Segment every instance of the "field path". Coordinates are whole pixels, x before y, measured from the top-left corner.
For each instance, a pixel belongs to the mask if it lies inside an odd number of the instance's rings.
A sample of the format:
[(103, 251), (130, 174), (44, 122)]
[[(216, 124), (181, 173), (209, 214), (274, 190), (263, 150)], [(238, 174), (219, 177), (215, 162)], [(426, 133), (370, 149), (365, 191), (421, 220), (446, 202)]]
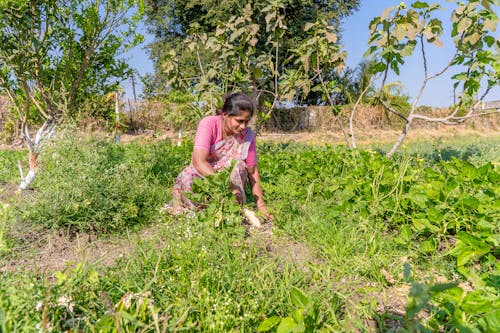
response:
[(139, 241), (147, 241), (152, 239), (156, 230), (153, 226), (149, 226), (136, 233), (130, 235), (126, 238), (116, 236), (100, 237), (87, 233), (77, 233), (69, 235), (62, 232), (56, 232), (40, 228), (28, 232), (16, 231), (12, 234), (16, 244), (7, 255), (0, 256), (0, 272), (33, 270), (39, 272), (50, 272), (59, 271), (82, 262), (101, 264), (107, 266), (111, 265), (119, 258), (129, 254), (136, 246)]

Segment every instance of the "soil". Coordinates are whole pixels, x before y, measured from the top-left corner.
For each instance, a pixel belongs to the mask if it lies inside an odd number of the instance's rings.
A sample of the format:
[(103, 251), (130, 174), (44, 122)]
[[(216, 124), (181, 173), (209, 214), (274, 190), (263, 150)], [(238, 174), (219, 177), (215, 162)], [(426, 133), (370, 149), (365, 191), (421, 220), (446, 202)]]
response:
[(115, 261), (131, 252), (140, 240), (151, 240), (156, 229), (152, 226), (144, 229), (126, 238), (114, 236), (97, 236), (91, 233), (77, 233), (69, 234), (45, 229), (42, 227), (22, 226), (11, 232), (11, 241), (15, 244), (7, 255), (0, 257), (0, 272), (32, 270), (41, 273), (53, 273), (83, 262), (107, 266), (112, 265)]
[(250, 244), (261, 249), (263, 254), (277, 259), (280, 264), (279, 269), (284, 269), (283, 264), (287, 263), (292, 265), (304, 273), (308, 273), (310, 268), (310, 264), (319, 264), (321, 261), (307, 245), (303, 243), (297, 242), (289, 238), (273, 234), (274, 224), (268, 221), (263, 223), (262, 227), (260, 229), (250, 226), (247, 229), (246, 243)]
[(18, 186), (16, 185), (3, 182), (0, 181), (0, 202), (6, 202), (10, 200), (16, 196), (19, 192)]
[[(30, 225), (26, 223), (19, 222), (15, 224), (7, 226), (6, 240), (9, 244), (9, 252), (5, 254), (0, 253), (0, 272), (30, 270), (41, 272), (55, 272), (83, 261), (90, 263), (99, 263), (103, 265), (111, 265), (119, 258), (131, 251), (138, 240), (150, 240), (154, 233), (154, 226), (150, 226), (126, 238), (106, 235), (101, 236), (91, 233), (80, 233), (49, 230), (41, 226)], [(8, 203), (14, 200), (20, 200), (19, 196), (26, 197), (32, 195), (32, 191), (19, 191), (18, 185), (0, 182), (0, 202)]]
[[(267, 132), (259, 133), (257, 140), (281, 143), (298, 143), (319, 145), (336, 144), (345, 144), (345, 139), (340, 133), (329, 131), (298, 131), (294, 132)], [(437, 140), (456, 137), (485, 137), (498, 136), (498, 130), (495, 128), (477, 128), (477, 129), (448, 126), (443, 128), (437, 129), (416, 128), (409, 132), (404, 142), (406, 143), (425, 140)], [(397, 130), (385, 129), (372, 129), (370, 130), (356, 134), (356, 144), (359, 146), (379, 144), (393, 144), (401, 132)], [(120, 136), (120, 142), (126, 144), (132, 142), (152, 142), (167, 140), (178, 141), (178, 133), (166, 130), (161, 132), (145, 131), (139, 134), (125, 133)], [(17, 139), (9, 143), (0, 143), (0, 150), (9, 149), (14, 151), (27, 148), (22, 139)], [(81, 135), (111, 137), (112, 134), (100, 132), (93, 133), (85, 133)], [(185, 132), (185, 137), (193, 137), (194, 133)]]

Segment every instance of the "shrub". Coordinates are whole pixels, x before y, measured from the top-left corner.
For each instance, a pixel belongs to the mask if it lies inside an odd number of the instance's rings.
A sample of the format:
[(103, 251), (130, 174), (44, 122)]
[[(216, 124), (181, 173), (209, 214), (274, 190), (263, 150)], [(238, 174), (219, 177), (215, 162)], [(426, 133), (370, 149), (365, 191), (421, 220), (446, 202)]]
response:
[(146, 223), (154, 217), (160, 205), (168, 199), (169, 189), (183, 162), (188, 159), (188, 149), (175, 147), (168, 142), (161, 142), (149, 145), (130, 144), (126, 146), (98, 140), (83, 143), (76, 139), (65, 139), (56, 146), (50, 148), (41, 157), (42, 170), (35, 184), (35, 195), (30, 203), (22, 207), (24, 218), (49, 227), (59, 227), (73, 229), (77, 231), (89, 230), (107, 232), (135, 226)]

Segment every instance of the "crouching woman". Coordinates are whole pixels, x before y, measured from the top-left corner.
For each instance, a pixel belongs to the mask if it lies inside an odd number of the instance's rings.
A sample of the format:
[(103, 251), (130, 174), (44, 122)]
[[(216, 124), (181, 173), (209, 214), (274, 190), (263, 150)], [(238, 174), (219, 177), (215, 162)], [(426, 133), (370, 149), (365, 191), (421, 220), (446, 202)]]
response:
[(198, 210), (199, 205), (189, 200), (184, 193), (192, 191), (191, 187), (194, 179), (210, 175), (223, 169), (231, 167), (233, 161), (237, 162), (230, 175), (230, 183), (232, 192), (235, 196), (238, 203), (243, 204), (246, 200), (244, 186), (249, 179), (251, 189), (256, 201), (257, 209), (267, 218), (272, 219), (272, 215), (268, 211), (264, 199), (257, 165), (258, 161), (256, 150), (255, 136), (248, 124), (254, 113), (253, 101), (246, 95), (242, 93), (233, 93), (225, 99), (222, 109), (214, 116), (208, 116), (202, 119), (198, 126), (195, 138), (191, 164), (180, 173), (176, 179), (173, 189), (173, 200), (169, 210), (171, 214), (178, 214), (188, 210)]

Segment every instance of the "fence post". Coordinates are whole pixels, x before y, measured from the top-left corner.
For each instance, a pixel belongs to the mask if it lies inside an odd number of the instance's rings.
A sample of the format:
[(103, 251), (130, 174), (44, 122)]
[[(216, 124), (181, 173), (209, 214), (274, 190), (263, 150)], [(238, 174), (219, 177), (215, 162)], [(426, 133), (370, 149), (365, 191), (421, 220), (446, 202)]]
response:
[(115, 142), (119, 143), (120, 141), (120, 123), (119, 104), (119, 95), (118, 91), (116, 91), (115, 96), (115, 119)]

